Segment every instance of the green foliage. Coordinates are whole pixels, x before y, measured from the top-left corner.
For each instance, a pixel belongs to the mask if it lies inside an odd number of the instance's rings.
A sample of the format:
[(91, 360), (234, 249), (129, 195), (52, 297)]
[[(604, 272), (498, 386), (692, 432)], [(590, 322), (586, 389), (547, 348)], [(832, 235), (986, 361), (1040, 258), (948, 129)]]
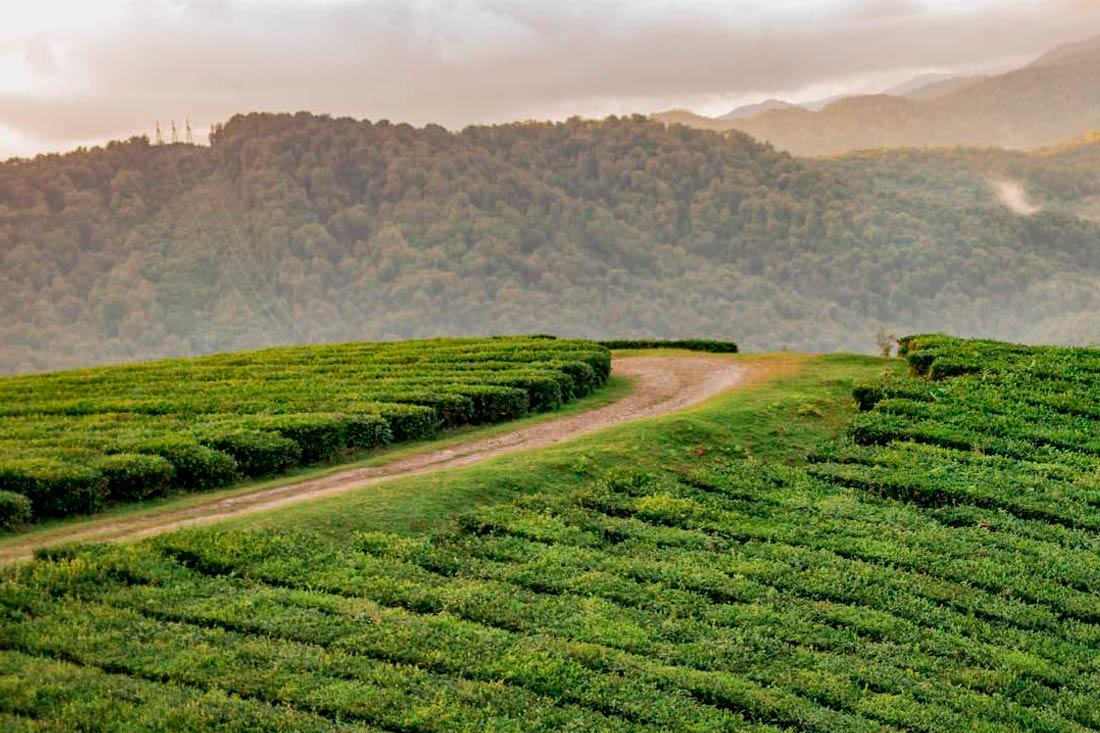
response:
[(30, 522), (32, 517), (32, 505), (30, 500), (22, 494), (0, 490), (0, 531), (16, 529), (25, 524)]
[(384, 446), (394, 439), (388, 422), (379, 415), (369, 414), (351, 414), (342, 417), (343, 426), (342, 431), (342, 437), (345, 446), (352, 449), (370, 449)]
[[(0, 713), (82, 730), (101, 723), (124, 729), (164, 714), (229, 716), (234, 725), (298, 725), (304, 730), (359, 726), (368, 730), (798, 731), (1076, 733), (1100, 728), (1096, 647), (1100, 642), (1100, 515), (1097, 511), (1100, 440), (1096, 436), (1100, 351), (1031, 347), (930, 336), (903, 340), (909, 357), (936, 350), (930, 363), (982, 363), (981, 371), (936, 380), (925, 376), (886, 377), (870, 386), (853, 432), (877, 419), (875, 440), (860, 444), (821, 424), (839, 408), (827, 400), (821, 413), (800, 413), (806, 399), (840, 394), (841, 359), (814, 359), (806, 377), (781, 389), (742, 392), (722, 406), (671, 417), (603, 439), (630, 442), (617, 468), (580, 477), (567, 469), (578, 457), (565, 451), (521, 474), (500, 467), (514, 490), (499, 503), (472, 502), (457, 520), (432, 533), (393, 534), (346, 525), (325, 535), (290, 515), (264, 529), (213, 527), (178, 532), (135, 545), (65, 548), (5, 574), (0, 583)], [(714, 440), (722, 434), (762, 450), (803, 428), (821, 442), (809, 463), (730, 458)], [(860, 374), (891, 367), (864, 359)], [(752, 424), (761, 432), (751, 440), (737, 434)], [(350, 498), (321, 511), (344, 513)]]
[[(605, 383), (610, 370), (610, 351), (589, 342), (541, 337), (497, 337), (485, 339), (441, 339), (415, 342), (357, 343), (294, 347), (0, 379), (0, 467), (0, 489), (27, 494), (35, 504), (35, 517), (93, 512), (104, 501), (134, 501), (171, 490), (198, 491), (221, 487), (239, 478), (265, 476), (301, 465), (333, 460), (350, 452), (376, 449), (392, 442), (432, 438), (440, 428), (501, 421), (556, 407)], [(62, 493), (77, 483), (81, 487), (70, 508)]]
[(299, 464), (302, 457), (302, 449), (297, 442), (274, 432), (238, 428), (230, 430), (211, 430), (199, 436), (200, 443), (230, 456), (236, 461), (238, 469), (242, 475), (252, 477), (263, 476), (279, 472)]
[(393, 442), (398, 442), (427, 439), (435, 435), (440, 426), (439, 419), (435, 410), (426, 406), (406, 404), (383, 404), (378, 406), (378, 414), (385, 419), (390, 428)]
[[(237, 698), (217, 689), (206, 690), (189, 685), (163, 684), (112, 673), (98, 668), (3, 650), (0, 654), (0, 729), (31, 733), (70, 730), (148, 730), (178, 733), (207, 733), (212, 730), (229, 733), (353, 733), (357, 728), (333, 723), (320, 715), (289, 710), (284, 706)], [(49, 711), (44, 723), (40, 716), (48, 705)]]
[[(473, 424), (484, 424), (521, 418), (528, 413), (528, 404), (531, 399), (542, 400), (533, 384), (524, 383), (513, 386), (473, 385), (463, 385), (460, 389), (462, 396), (470, 400), (472, 405), (469, 421)], [(549, 409), (540, 403), (532, 406), (536, 409)], [(583, 380), (585, 375), (578, 375), (578, 379)], [(585, 392), (574, 396), (583, 396)]]
[(56, 459), (42, 458), (26, 458), (0, 461), (0, 490), (24, 495), (31, 501), (35, 517), (58, 517), (67, 515), (92, 513), (101, 509), (108, 495), (108, 481), (101, 472), (89, 466), (68, 464)]
[[(796, 159), (740, 134), (705, 133), (634, 118), (472, 127), (457, 133), (301, 115), (254, 115), (231, 119), (209, 148), (132, 143), (0, 166), (0, 374), (253, 348), (277, 342), (407, 338), (527, 330), (593, 337), (677, 338), (686, 333), (717, 340), (734, 338), (750, 350), (872, 351), (875, 330), (944, 330), (1009, 338), (1087, 343), (1100, 333), (1099, 249), (1098, 139), (1035, 153), (988, 150), (880, 150), (827, 159)], [(1019, 180), (1043, 211), (1019, 217), (999, 203), (989, 179)], [(241, 238), (233, 237), (225, 209), (232, 210)], [(262, 285), (280, 272), (277, 293)], [(165, 408), (146, 399), (143, 411)]]
[(107, 482), (107, 500), (119, 502), (133, 501), (160, 495), (166, 492), (175, 476), (175, 470), (172, 463), (162, 456), (142, 453), (120, 453), (103, 456), (95, 460), (91, 466), (102, 474)]
[[(536, 411), (552, 410), (557, 409), (563, 402), (572, 398), (571, 386), (572, 380), (566, 375), (553, 375), (531, 374), (529, 375), (520, 375), (500, 379), (501, 383), (517, 392), (522, 392), (526, 394), (530, 409)], [(512, 400), (514, 406), (518, 411), (518, 401)], [(570, 386), (563, 390), (566, 385)]]
[(681, 349), (717, 353), (738, 353), (738, 347), (734, 342), (703, 339), (666, 339), (662, 340), (646, 339), (628, 339), (626, 340), (602, 340), (598, 343), (610, 349), (656, 349), (660, 348)]
[(333, 458), (345, 445), (346, 417), (337, 413), (331, 414), (291, 414), (268, 416), (257, 416), (251, 419), (250, 425), (256, 428), (275, 432), (297, 444), (300, 450), (302, 462), (313, 463)]
[(230, 455), (195, 442), (191, 438), (171, 436), (148, 441), (133, 446), (136, 451), (162, 457), (170, 463), (174, 471), (174, 483), (184, 490), (199, 491), (206, 490), (226, 485), (238, 478), (236, 461)]

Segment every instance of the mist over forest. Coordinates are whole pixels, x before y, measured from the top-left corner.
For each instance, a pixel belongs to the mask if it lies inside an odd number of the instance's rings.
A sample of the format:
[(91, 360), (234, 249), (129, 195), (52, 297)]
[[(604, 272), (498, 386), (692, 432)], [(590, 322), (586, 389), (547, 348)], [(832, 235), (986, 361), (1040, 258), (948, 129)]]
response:
[[(1090, 343), (1100, 332), (1100, 178), (1100, 138), (1087, 136), (1033, 153), (971, 148), (879, 150), (826, 158), (798, 158), (737, 132), (702, 131), (636, 117), (470, 127), (459, 131), (303, 114), (238, 115), (216, 130), (210, 145), (154, 144), (142, 137), (98, 148), (0, 163), (0, 372), (15, 373), (290, 343), (529, 332), (586, 337), (732, 337), (749, 350), (873, 351), (879, 329), (897, 333), (935, 331), (1042, 342)], [(1028, 203), (1025, 213), (1004, 198), (1006, 184)]]

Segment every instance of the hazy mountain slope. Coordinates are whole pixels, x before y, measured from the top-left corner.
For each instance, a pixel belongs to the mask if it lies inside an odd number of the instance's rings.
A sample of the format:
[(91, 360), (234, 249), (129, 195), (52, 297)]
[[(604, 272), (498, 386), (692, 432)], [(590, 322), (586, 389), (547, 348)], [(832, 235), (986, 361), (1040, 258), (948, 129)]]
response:
[(1100, 35), (1082, 41), (1059, 46), (1044, 54), (1029, 65), (1033, 67), (1061, 65), (1068, 61), (1072, 61), (1075, 57), (1090, 55), (1100, 52)]
[(902, 98), (880, 95), (849, 97), (815, 112), (785, 109), (768, 111), (748, 119), (721, 120), (657, 117), (666, 123), (677, 122), (707, 129), (738, 129), (798, 155), (820, 155), (880, 147), (964, 145), (1025, 149), (1051, 145), (1094, 128), (1100, 121), (1100, 38), (1054, 50), (1022, 69), (987, 77), (952, 89), (936, 88)]
[(649, 119), (668, 125), (678, 124), (695, 129), (724, 132), (733, 129), (735, 118), (728, 118), (724, 117), (714, 118), (701, 115), (685, 109), (673, 109), (649, 115)]
[[(1100, 311), (1100, 226), (1075, 217), (1070, 197), (1032, 217), (1017, 216), (999, 204), (987, 180), (992, 173), (1015, 176), (1032, 192), (1034, 170), (1049, 178), (1033, 195), (1051, 202), (1061, 160), (984, 150), (951, 156), (904, 151), (803, 162), (738, 134), (720, 135), (633, 118), (470, 128), (460, 133), (301, 115), (238, 116), (216, 134), (213, 147), (151, 146), (141, 139), (96, 150), (0, 164), (0, 369), (11, 372), (286, 342), (537, 331), (586, 336), (634, 335), (735, 337), (749, 349), (869, 349), (878, 326), (907, 331), (943, 330), (1030, 339), (1033, 325)], [(1071, 188), (1084, 163), (1067, 164)]]
[(896, 92), (888, 89), (886, 94), (892, 94), (916, 101), (929, 101), (972, 86), (989, 77), (985, 75), (973, 76), (960, 76), (946, 75), (947, 77), (910, 88), (903, 92)]
[(957, 81), (966, 77), (960, 74), (931, 72), (922, 74), (883, 90), (882, 93), (893, 96), (908, 96), (923, 89), (946, 82)]
[(797, 108), (800, 106), (782, 100), (774, 99), (768, 99), (761, 102), (740, 106), (720, 116), (719, 119), (742, 119), (754, 117), (764, 112), (779, 109), (788, 109)]

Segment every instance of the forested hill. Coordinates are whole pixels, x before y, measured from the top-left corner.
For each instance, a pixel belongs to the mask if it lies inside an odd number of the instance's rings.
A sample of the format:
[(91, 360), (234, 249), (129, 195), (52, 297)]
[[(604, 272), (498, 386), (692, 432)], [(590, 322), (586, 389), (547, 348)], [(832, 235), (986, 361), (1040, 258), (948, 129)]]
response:
[[(1100, 146), (1091, 140), (1031, 155), (993, 151), (886, 152), (804, 162), (737, 133), (717, 134), (633, 118), (477, 127), (460, 132), (311, 116), (255, 114), (235, 117), (215, 134), (212, 146), (152, 145), (142, 138), (74, 154), (0, 163), (0, 372), (15, 372), (295, 342), (509, 332), (547, 332), (588, 337), (683, 336), (734, 338), (749, 349), (870, 350), (879, 326), (902, 332), (941, 330), (1023, 340), (1082, 340), (1100, 330), (1100, 230), (1092, 220)], [(1028, 217), (999, 203), (992, 179), (1016, 181), (1042, 210)]]

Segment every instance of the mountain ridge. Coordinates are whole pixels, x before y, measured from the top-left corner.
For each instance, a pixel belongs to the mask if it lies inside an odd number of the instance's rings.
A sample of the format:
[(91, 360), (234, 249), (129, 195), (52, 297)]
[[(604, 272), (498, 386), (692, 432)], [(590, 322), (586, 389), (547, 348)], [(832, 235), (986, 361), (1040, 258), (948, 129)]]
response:
[[(710, 133), (634, 117), (473, 127), (454, 134), (443, 129), (302, 115), (238, 115), (216, 131), (212, 146), (152, 145), (142, 138), (69, 154), (0, 165), (0, 369), (9, 373), (292, 343), (527, 332), (603, 338), (695, 336), (736, 339), (750, 349), (869, 350), (876, 329), (1027, 335), (1043, 323), (1043, 340), (1067, 340), (1100, 328), (1100, 254), (1094, 249), (1100, 229), (1092, 219), (1100, 146), (1085, 143), (1041, 156), (992, 150), (880, 151), (823, 160), (795, 158), (738, 132)], [(989, 182), (991, 177), (1017, 181), (1042, 212), (1021, 218), (1002, 206)]]
[[(1014, 149), (1032, 149), (1052, 145), (1096, 127), (1100, 120), (1100, 36), (1055, 48), (1019, 69), (975, 79), (971, 84), (961, 80), (940, 80), (903, 96), (863, 95), (846, 97), (817, 111), (774, 109), (743, 119), (713, 119), (683, 114), (656, 113), (650, 117), (670, 124), (684, 124), (717, 131), (737, 129), (797, 155), (830, 155), (868, 148), (910, 146), (993, 146)], [(911, 102), (909, 107), (886, 98)]]

